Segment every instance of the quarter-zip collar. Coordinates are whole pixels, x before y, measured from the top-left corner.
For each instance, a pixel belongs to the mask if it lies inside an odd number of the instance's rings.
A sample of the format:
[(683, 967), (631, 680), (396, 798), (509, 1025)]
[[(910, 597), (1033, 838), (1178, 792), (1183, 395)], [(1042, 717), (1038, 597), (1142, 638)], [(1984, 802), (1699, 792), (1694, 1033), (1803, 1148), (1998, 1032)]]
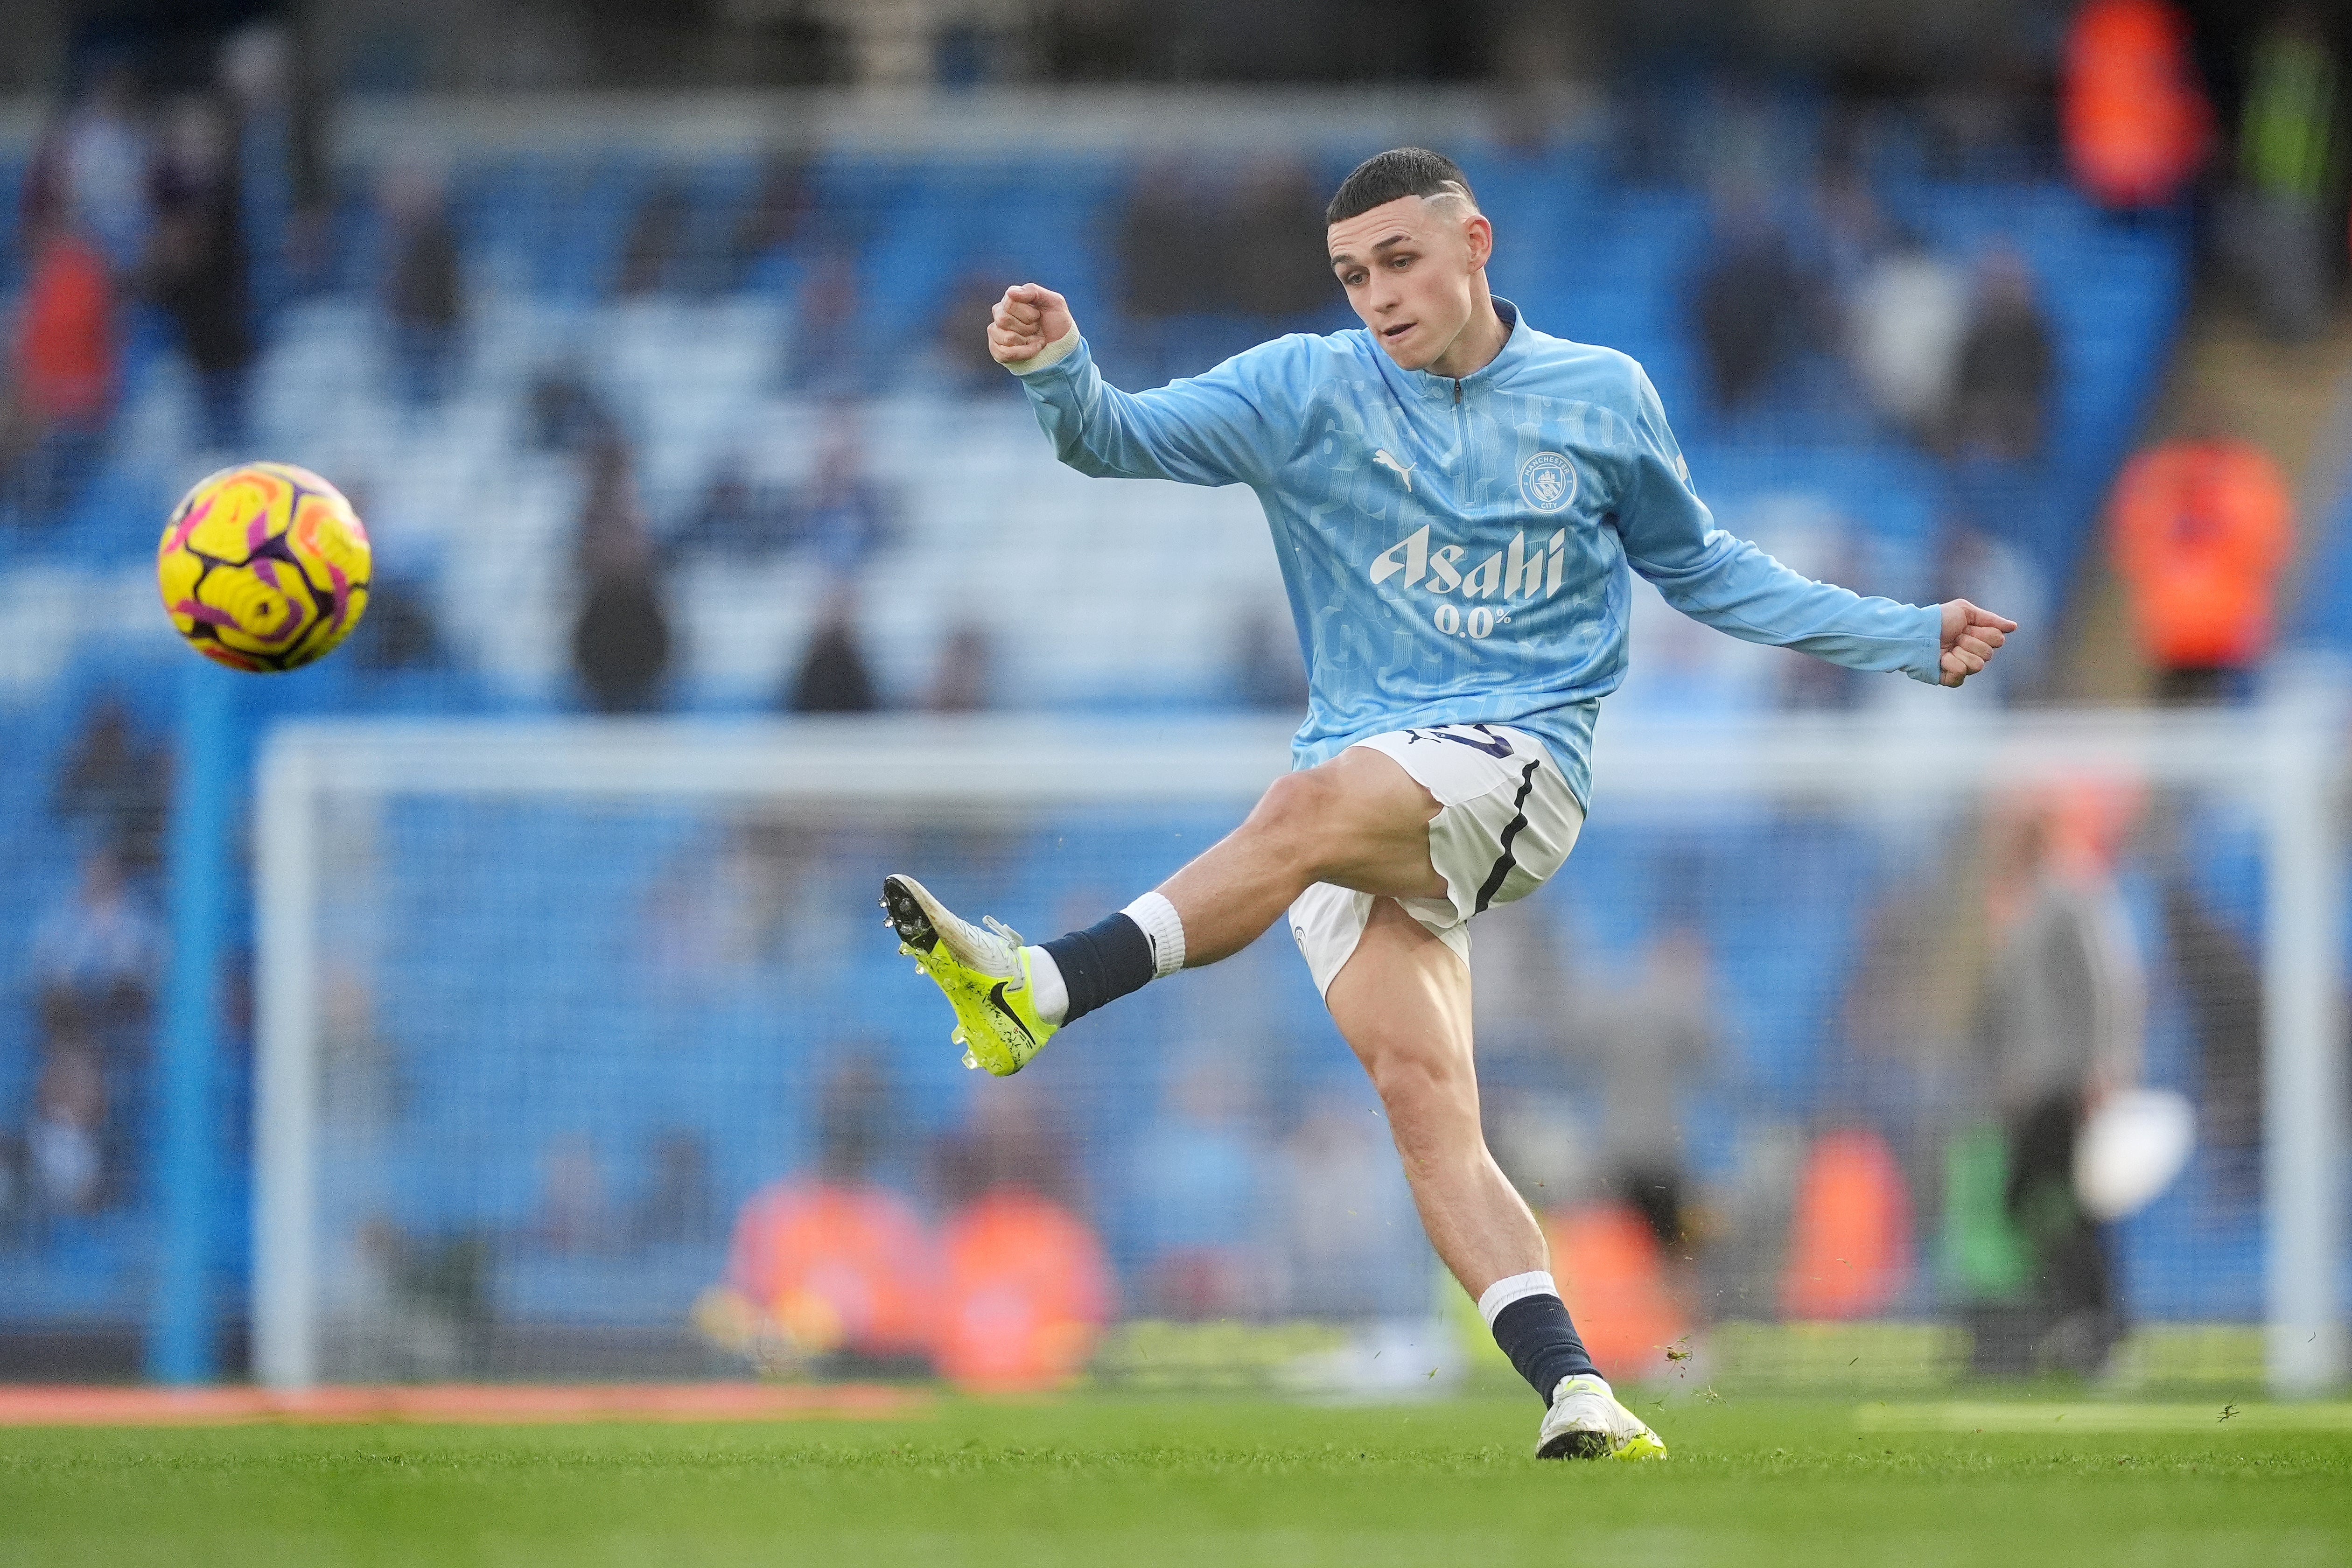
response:
[(1507, 376), (1528, 355), (1528, 333), (1520, 330), (1520, 315), (1514, 303), (1497, 295), (1492, 301), (1507, 331), (1505, 342), (1492, 362), (1466, 377), (1452, 378), (1423, 370), (1401, 372), (1418, 397), (1433, 402), (1456, 403)]

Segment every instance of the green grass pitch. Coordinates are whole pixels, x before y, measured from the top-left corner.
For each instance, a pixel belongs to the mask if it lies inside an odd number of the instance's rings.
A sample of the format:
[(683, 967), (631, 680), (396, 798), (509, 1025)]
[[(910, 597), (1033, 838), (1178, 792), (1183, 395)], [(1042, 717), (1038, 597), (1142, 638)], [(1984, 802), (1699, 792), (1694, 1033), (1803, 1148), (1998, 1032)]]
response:
[(1466, 1399), (1402, 1407), (1316, 1407), (1254, 1400), (1087, 1397), (1030, 1405), (952, 1402), (890, 1419), (725, 1426), (265, 1426), (0, 1430), (0, 1563), (107, 1568), (366, 1564), (1016, 1564), (1033, 1568), (1191, 1564), (2027, 1564), (2296, 1568), (2352, 1564), (2352, 1429), (2253, 1405), (2229, 1419), (2184, 1407), (2143, 1422), (2126, 1406), (1926, 1406), (1875, 1420), (1851, 1403), (1697, 1403), (1650, 1412), (1675, 1451), (1662, 1466), (1537, 1464), (1526, 1455), (1536, 1411), (1532, 1400)]

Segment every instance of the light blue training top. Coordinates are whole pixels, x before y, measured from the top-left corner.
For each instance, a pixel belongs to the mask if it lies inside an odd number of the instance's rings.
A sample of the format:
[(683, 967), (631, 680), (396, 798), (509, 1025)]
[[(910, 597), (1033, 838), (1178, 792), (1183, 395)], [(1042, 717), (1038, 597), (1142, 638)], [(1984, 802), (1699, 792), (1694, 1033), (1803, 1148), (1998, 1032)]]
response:
[(1591, 745), (1599, 700), (1621, 684), (1626, 668), (1632, 568), (1682, 613), (1747, 641), (1792, 647), (1856, 668), (1939, 679), (1940, 613), (1814, 582), (1713, 525), (1644, 370), (1625, 353), (1544, 335), (1496, 300), (1509, 335), (1494, 362), (1460, 380), (1397, 367), (1365, 330), (1284, 337), (1244, 352), (1202, 375), (1134, 395), (1104, 382), (1084, 343), (1021, 377), (1062, 462), (1087, 474), (1252, 487), (1271, 527), (1310, 679), (1309, 713), (1293, 742), (1296, 766), (1310, 766), (1373, 734), (1412, 727), (1482, 721), (1520, 727), (1545, 741), (1580, 803), (1591, 802)]

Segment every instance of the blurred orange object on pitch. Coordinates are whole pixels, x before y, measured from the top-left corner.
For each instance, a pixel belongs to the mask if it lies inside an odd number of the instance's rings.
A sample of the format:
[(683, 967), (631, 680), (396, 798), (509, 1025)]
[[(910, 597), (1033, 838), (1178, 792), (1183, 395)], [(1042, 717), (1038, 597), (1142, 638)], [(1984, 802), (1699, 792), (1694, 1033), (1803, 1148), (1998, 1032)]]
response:
[(1666, 1261), (1651, 1226), (1628, 1205), (1608, 1202), (1554, 1214), (1547, 1226), (1555, 1277), (1584, 1344), (1603, 1375), (1613, 1380), (1657, 1375), (1666, 1370), (1665, 1350), (1689, 1331), (1689, 1316), (1667, 1278)]
[(1800, 1179), (1780, 1289), (1780, 1307), (1785, 1317), (1802, 1320), (1848, 1320), (1870, 1316), (1889, 1307), (1909, 1281), (1911, 1267), (1911, 1214), (1907, 1185), (1885, 1141), (1874, 1130), (1850, 1129), (1824, 1133), (1811, 1147)]
[(934, 1251), (924, 1228), (903, 1200), (878, 1185), (782, 1182), (755, 1194), (740, 1212), (730, 1251), (728, 1284), (789, 1339), (795, 1353), (818, 1356), (838, 1351), (880, 1358), (920, 1353), (928, 1348)]
[(1111, 1312), (1112, 1296), (1109, 1271), (1099, 1243), (1087, 1225), (1056, 1204), (1017, 1187), (999, 1186), (950, 1217), (943, 1235), (944, 1280), (933, 1352), (940, 1372), (961, 1387), (993, 1392), (1040, 1390), (1064, 1384), (1083, 1367)]

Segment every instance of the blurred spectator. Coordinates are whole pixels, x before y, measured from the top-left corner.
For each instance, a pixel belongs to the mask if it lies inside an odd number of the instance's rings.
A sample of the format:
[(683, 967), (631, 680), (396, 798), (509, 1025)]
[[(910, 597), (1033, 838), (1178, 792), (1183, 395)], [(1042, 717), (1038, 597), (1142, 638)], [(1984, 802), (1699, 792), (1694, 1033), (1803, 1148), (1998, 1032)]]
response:
[(1613, 1379), (1659, 1381), (1668, 1370), (1667, 1349), (1685, 1345), (1690, 1328), (1690, 1309), (1668, 1271), (1672, 1262), (1647, 1223), (1631, 1207), (1613, 1201), (1580, 1205), (1544, 1215), (1552, 1269), (1577, 1320), (1583, 1341), (1603, 1375)]
[(635, 480), (634, 453), (625, 438), (609, 429), (595, 433), (583, 458), (584, 492), (575, 539), (575, 566), (588, 578), (640, 568), (650, 546), (646, 521)]
[(2225, 211), (2224, 240), (2266, 330), (2282, 342), (2310, 339), (2325, 325), (2331, 273), (2329, 253), (2340, 237), (2339, 70), (2318, 16), (2308, 5), (2291, 2), (2280, 6), (2255, 43), (2240, 128), (2238, 183)]
[(1855, 374), (1878, 416), (1916, 437), (1930, 437), (1942, 428), (1949, 409), (1962, 337), (1968, 326), (1968, 284), (1961, 270), (1929, 248), (1916, 232), (1897, 227), (1887, 245), (1864, 264), (1846, 304), (1846, 348)]
[(971, 1100), (971, 1124), (942, 1142), (937, 1152), (941, 1194), (950, 1212), (940, 1236), (941, 1274), (932, 1342), (940, 1372), (964, 1387), (1003, 1391), (1055, 1387), (1083, 1367), (1114, 1304), (1108, 1264), (1097, 1237), (1070, 1205), (1069, 1142), (1047, 1110), (1040, 1089), (1015, 1081), (992, 1085)]
[(791, 389), (828, 396), (851, 396), (866, 389), (873, 346), (867, 342), (855, 255), (836, 247), (815, 258), (801, 286), (788, 331), (788, 351), (784, 357), (786, 383)]
[(1995, 945), (1979, 1026), (2005, 1130), (2009, 1161), (2003, 1207), (2032, 1254), (2032, 1312), (2028, 1330), (2036, 1363), (2081, 1373), (2097, 1373), (2125, 1330), (2122, 1305), (2103, 1228), (2082, 1208), (2074, 1185), (2074, 1146), (2088, 1111), (2105, 1094), (2137, 1082), (2145, 989), (2139, 956), (2109, 866), (2124, 817), (2120, 804), (2087, 790), (1994, 826), (1986, 920)]
[(1969, 1056), (1987, 957), (1979, 943), (1956, 944), (1948, 937), (1950, 908), (1981, 906), (1984, 867), (1974, 826), (1964, 817), (1946, 829), (1943, 845), (1927, 861), (1928, 875), (1895, 879), (1857, 907), (1854, 956), (1846, 982), (1842, 1020), (1846, 1059), (1831, 1068), (1850, 1086), (1840, 1098), (1849, 1103), (1890, 1105), (1910, 1113), (1908, 1163), (1915, 1186), (1933, 1191), (1932, 1166), (1944, 1156), (1952, 1121), (1970, 1112), (1965, 1104), (1979, 1064)]
[(578, 529), (577, 561), (583, 591), (572, 637), (574, 667), (594, 709), (606, 713), (638, 712), (656, 708), (671, 656), (671, 634), (663, 601), (659, 567), (649, 539), (628, 445), (616, 435), (608, 434), (594, 442), (584, 459), (588, 479)]
[(1433, 1265), (1400, 1165), (1381, 1119), (1367, 1106), (1336, 1093), (1318, 1097), (1278, 1152), (1278, 1173), (1267, 1188), (1279, 1211), (1276, 1221), (1286, 1311), (1298, 1317), (1331, 1320), (1403, 1319), (1426, 1313)]
[(1307, 675), (1297, 637), (1286, 617), (1279, 617), (1263, 605), (1244, 608), (1234, 622), (1232, 691), (1243, 705), (1255, 709), (1294, 712), (1304, 711), (1307, 697)]
[(836, 407), (827, 415), (813, 484), (801, 499), (798, 533), (803, 543), (836, 576), (849, 577), (891, 538), (894, 521), (887, 498), (868, 475), (858, 413), (852, 407)]
[(1086, 1364), (1114, 1305), (1112, 1277), (1099, 1240), (1078, 1216), (1031, 1190), (999, 1186), (960, 1209), (948, 1219), (941, 1237), (943, 1273), (935, 1353), (940, 1370), (962, 1388), (1003, 1392), (1052, 1388), (1067, 1384)]
[(877, 710), (881, 705), (858, 638), (855, 623), (856, 594), (846, 584), (840, 584), (828, 592), (792, 681), (784, 707), (791, 712), (818, 714), (860, 713)]
[(1253, 1123), (1252, 1085), (1240, 1059), (1213, 1051), (1195, 1050), (1179, 1060), (1169, 1080), (1160, 1114), (1132, 1151), (1131, 1190), (1139, 1195), (1138, 1240), (1143, 1253), (1148, 1310), (1159, 1316), (1194, 1321), (1257, 1315), (1265, 1308), (1269, 1272), (1258, 1244), (1258, 1219), (1267, 1195), (1267, 1152)]
[(971, 1097), (966, 1123), (939, 1139), (931, 1152), (933, 1184), (942, 1208), (951, 1208), (999, 1188), (1019, 1188), (1059, 1205), (1076, 1207), (1079, 1192), (1071, 1141), (1047, 1089), (1025, 1080), (1016, 1089), (990, 1085), (990, 1092)]
[(828, 1079), (818, 1098), (815, 1172), (765, 1186), (746, 1202), (736, 1221), (724, 1284), (697, 1305), (698, 1322), (721, 1342), (765, 1360), (819, 1361), (828, 1371), (890, 1369), (927, 1354), (937, 1313), (937, 1248), (904, 1197), (876, 1180), (871, 1166), (887, 1152), (889, 1127), (887, 1087), (868, 1058), (845, 1058)]
[(0, 1247), (21, 1242), (34, 1201), (26, 1141), (19, 1131), (13, 1128), (0, 1128)]
[[(1326, 199), (1311, 172), (1300, 162), (1286, 159), (1267, 163), (1244, 174), (1232, 193), (1223, 275), (1229, 292), (1222, 308), (1274, 321), (1293, 321), (1329, 310), (1342, 299), (1325, 256), (1322, 214)], [(1187, 253), (1197, 254), (1200, 242), (1196, 237), (1188, 243)]]
[(381, 1327), (351, 1350), (355, 1374), (399, 1380), (444, 1379), (482, 1373), (491, 1318), (491, 1247), (487, 1237), (468, 1230), (440, 1236), (413, 1234), (383, 1216), (364, 1220), (356, 1231), (362, 1287)]
[(2221, 1200), (2233, 1205), (2250, 1205), (2261, 1196), (2264, 1110), (2264, 997), (2262, 973), (2248, 942), (2210, 910), (2188, 866), (2176, 858), (2163, 881), (2163, 933), (2174, 983), (2183, 1005), (2198, 1065), (2198, 1133)]
[(413, 171), (388, 177), (382, 198), (390, 233), (392, 264), (384, 285), (384, 305), (391, 327), (401, 394), (413, 409), (436, 406), (447, 394), (464, 319), (463, 284), (456, 230), (448, 216), (444, 193), (431, 178)]
[(1861, 279), (1891, 247), (1911, 237), (1907, 233), (1890, 234), (1890, 226), (1865, 175), (1856, 163), (1854, 149), (1840, 143), (1846, 131), (1841, 128), (1828, 133), (1832, 143), (1822, 154), (1822, 165), (1812, 194), (1814, 226), (1805, 244), (1809, 258), (1818, 258), (1826, 282), (1843, 297), (1850, 297)]
[(2050, 152), (2059, 141), (2049, 70), (2039, 44), (2026, 48), (2005, 41), (1992, 46), (1987, 55), (1927, 89), (1919, 103), (1926, 149), (1925, 171), (1931, 179), (1976, 182), (2042, 180), (2052, 161)]
[(1017, 391), (1019, 384), (990, 354), (985, 333), (992, 308), (1004, 288), (1001, 271), (968, 270), (948, 289), (934, 329), (933, 359), (939, 382), (961, 394), (1004, 394)]
[(994, 648), (986, 628), (972, 621), (965, 620), (954, 624), (941, 642), (936, 668), (925, 705), (929, 711), (939, 713), (970, 713), (989, 708), (994, 685)]
[(133, 275), (145, 259), (151, 226), (150, 146), (139, 79), (129, 63), (110, 59), (96, 65), (82, 93), (45, 133), (33, 156), (23, 187), (26, 229), (63, 227), (80, 233), (94, 244), (118, 279)]
[(2276, 581), (2294, 551), (2293, 501), (2284, 477), (2260, 447), (2220, 435), (2209, 413), (2191, 415), (2185, 435), (2133, 458), (2118, 481), (2114, 506), (2113, 552), (2116, 569), (2126, 584), (2141, 647), (2158, 670), (2158, 697), (2166, 702), (2209, 702), (2225, 699), (2270, 649)]
[(540, 1249), (557, 1254), (586, 1254), (610, 1251), (620, 1238), (620, 1227), (610, 1196), (603, 1163), (593, 1142), (584, 1134), (570, 1133), (551, 1140), (541, 1156), (541, 1187), (528, 1239)]
[(352, 659), (357, 668), (378, 673), (443, 668), (448, 661), (434, 606), (435, 586), (418, 575), (384, 575), (379, 563), (378, 574), (371, 584), (365, 615), (352, 637)]
[(1990, 251), (1979, 264), (1977, 290), (1970, 322), (1961, 344), (1951, 431), (1951, 441), (1962, 454), (2007, 463), (2039, 457), (2044, 444), (2054, 378), (2053, 347), (2048, 323), (2036, 300), (2033, 279), (2022, 257), (2005, 245)]
[(222, 102), (209, 96), (191, 96), (176, 105), (154, 178), (156, 219), (146, 270), (149, 292), (175, 328), (180, 346), (195, 374), (204, 441), (210, 449), (235, 450), (246, 441), (247, 375), (258, 350), (249, 315), (247, 250), (232, 128)]
[(1130, 181), (1116, 230), (1115, 243), (1122, 310), (1131, 318), (1150, 321), (1205, 308), (1201, 269), (1190, 264), (1189, 258), (1213, 242), (1203, 239), (1208, 217), (1188, 188), (1182, 167), (1168, 159), (1149, 163)]
[(2204, 162), (2210, 142), (2212, 114), (2197, 74), (2189, 24), (2170, 0), (2089, 0), (2075, 15), (2067, 33), (2061, 92), (2061, 117), (2069, 166), (2077, 184), (2100, 204), (2117, 208), (2162, 206), (2179, 196)]
[(1710, 958), (1705, 937), (1694, 924), (1677, 922), (1650, 940), (1633, 985), (1596, 1006), (1577, 1029), (1596, 1059), (1604, 1159), (1612, 1189), (1644, 1222), (1666, 1256), (1678, 1257), (1688, 1249), (1693, 1232), (1683, 1138), (1683, 1100), (1715, 1068), (1719, 1035)]
[(105, 1201), (109, 1177), (104, 1143), (108, 1110), (106, 1081), (100, 1053), (74, 1033), (60, 1030), (50, 1034), (35, 1091), (32, 1116), (25, 1139), (30, 1177), (37, 1203), (51, 1212), (81, 1214), (99, 1209)]
[(1692, 308), (1716, 407), (1728, 412), (1748, 405), (1787, 363), (1801, 336), (1809, 300), (1784, 238), (1752, 195), (1731, 198), (1718, 209), (1712, 246), (1696, 278)]
[[(1325, 198), (1309, 169), (1293, 159), (1267, 159), (1249, 167), (1202, 172), (1169, 159), (1146, 167), (1131, 184), (1116, 237), (1122, 310), (1134, 320), (1155, 321), (1193, 312), (1254, 316), (1274, 322), (1312, 315), (1337, 303), (1338, 292), (1324, 258), (1321, 213)], [(1230, 265), (1213, 278), (1192, 261), (1207, 248), (1226, 257)]]
[(30, 235), (31, 271), (18, 306), (13, 356), (13, 382), (0, 447), (6, 493), (19, 511), (27, 518), (47, 518), (67, 509), (78, 496), (102, 446), (118, 388), (113, 288), (103, 256), (96, 247), (59, 223), (42, 223)]
[(805, 160), (794, 152), (773, 152), (765, 158), (756, 186), (738, 216), (729, 239), (727, 279), (730, 287), (740, 288), (751, 280), (751, 274), (763, 259), (799, 238), (814, 205)]
[(1824, 1131), (1810, 1148), (1799, 1180), (1779, 1295), (1783, 1316), (1801, 1321), (1851, 1320), (1883, 1316), (1895, 1304), (1912, 1271), (1912, 1206), (1908, 1186), (1885, 1138), (1873, 1129), (1849, 1127)]
[(412, 1103), (414, 1085), (409, 1074), (409, 1058), (398, 1042), (386, 1037), (372, 990), (361, 970), (348, 962), (334, 962), (323, 974), (319, 1016), (318, 1058), (320, 1102), (333, 1127), (332, 1137), (365, 1139), (383, 1134)]
[(53, 794), (53, 808), (61, 820), (85, 826), (126, 876), (143, 877), (159, 872), (163, 863), (163, 837), (174, 756), (170, 743), (140, 731), (121, 696), (108, 692), (87, 706), (80, 728), (65, 752)]
[(332, 193), (325, 150), (324, 96), (319, 72), (303, 45), (310, 32), (272, 21), (255, 21), (239, 27), (224, 41), (219, 54), (218, 76), (234, 109), (255, 306), (266, 320), (293, 297), (323, 285), (332, 237)]
[(648, 1178), (645, 1193), (636, 1205), (629, 1226), (629, 1240), (636, 1247), (706, 1244), (715, 1239), (718, 1207), (711, 1179), (708, 1146), (702, 1135), (691, 1130), (673, 1128), (658, 1134), (651, 1142)]
[(527, 425), (530, 447), (541, 451), (573, 452), (614, 437), (614, 422), (601, 398), (575, 365), (560, 364), (543, 368), (533, 376), (527, 395)]
[(638, 204), (625, 238), (614, 293), (623, 298), (641, 297), (674, 285), (686, 247), (691, 210), (686, 190), (676, 179), (666, 177), (658, 181)]
[(675, 554), (708, 553), (730, 561), (754, 560), (778, 553), (792, 542), (795, 530), (789, 509), (772, 488), (751, 479), (740, 452), (724, 457), (693, 510), (667, 543)]
[(86, 855), (77, 887), (37, 924), (33, 945), (33, 968), (44, 1014), (53, 1029), (71, 1028), (120, 1064), (136, 1061), (144, 1056), (144, 1029), (160, 979), (166, 949), (163, 929), (130, 884), (114, 852), (101, 847)]

